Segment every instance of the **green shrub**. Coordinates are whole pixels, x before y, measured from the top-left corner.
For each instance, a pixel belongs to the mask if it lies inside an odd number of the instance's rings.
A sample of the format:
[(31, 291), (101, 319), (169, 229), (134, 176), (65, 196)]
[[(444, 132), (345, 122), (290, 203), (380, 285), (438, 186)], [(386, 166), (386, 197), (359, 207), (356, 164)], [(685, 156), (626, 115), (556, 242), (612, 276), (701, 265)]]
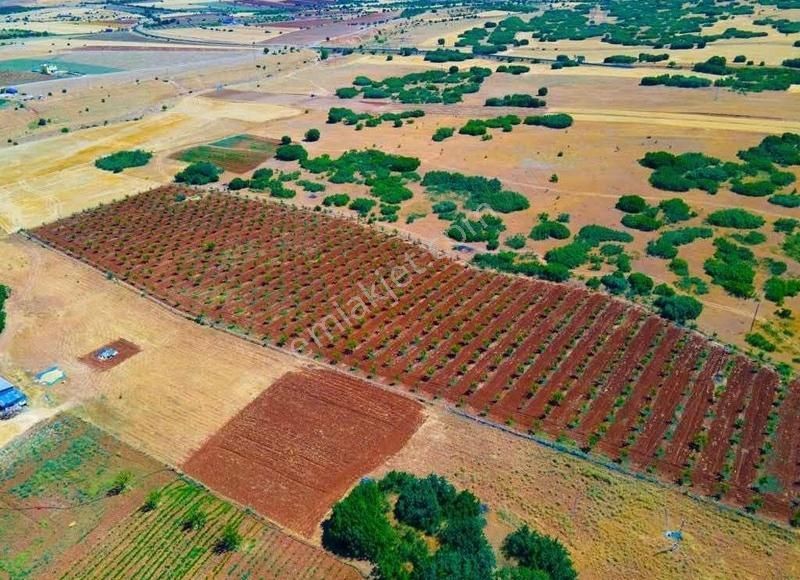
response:
[(765, 224), (764, 218), (741, 208), (729, 208), (715, 211), (708, 215), (705, 221), (709, 224), (714, 226), (741, 229), (755, 229), (759, 228)]
[(679, 276), (688, 276), (689, 272), (688, 266), (688, 262), (686, 260), (679, 258), (673, 258), (668, 266), (669, 270)]
[(770, 196), (776, 191), (776, 185), (771, 181), (764, 180), (760, 181), (744, 182), (740, 180), (733, 180), (731, 184), (731, 191), (738, 194), (751, 197), (763, 197)]
[(542, 575), (518, 574), (510, 577), (519, 580), (541, 580), (545, 578), (552, 580), (576, 580), (578, 576), (568, 552), (558, 540), (531, 530), (525, 525), (506, 537), (501, 548), (503, 554), (507, 559), (516, 561), (519, 566), (518, 570), (540, 571)]
[(698, 239), (707, 239), (713, 237), (713, 229), (705, 227), (688, 227), (684, 228), (665, 232), (656, 239), (648, 242), (646, 251), (648, 255), (667, 259), (671, 259), (677, 256), (678, 251), (677, 247), (691, 243)]
[(696, 215), (691, 209), (688, 204), (679, 198), (674, 198), (661, 201), (658, 206), (664, 214), (664, 219), (666, 224), (676, 223), (690, 219)]
[(321, 135), (319, 130), (315, 128), (310, 128), (312, 129), (307, 130), (304, 136), (306, 142), (315, 142), (319, 140)]
[(177, 174), (175, 176), (175, 181), (179, 183), (185, 183), (191, 185), (203, 185), (218, 181), (222, 170), (209, 162), (193, 163)]
[(753, 253), (748, 249), (737, 245), (723, 238), (717, 238), (714, 243), (716, 249), (713, 256), (704, 262), (704, 268), (707, 274), (711, 277), (713, 282), (723, 287), (727, 292), (736, 297), (745, 298), (751, 297), (754, 292), (753, 282), (755, 275), (754, 267), (755, 261)]
[(351, 87), (342, 87), (336, 89), (335, 94), (338, 98), (345, 99), (350, 99), (356, 97), (359, 93), (358, 89)]
[(506, 238), (504, 242), (506, 246), (516, 250), (521, 249), (526, 246), (526, 239), (524, 235), (520, 234), (517, 234)]
[(237, 177), (232, 179), (227, 188), (233, 191), (236, 191), (250, 187), (250, 181)]
[(581, 228), (577, 235), (578, 240), (586, 243), (593, 247), (598, 245), (603, 242), (615, 242), (628, 243), (633, 241), (633, 236), (625, 232), (598, 225), (588, 225)]
[(609, 64), (631, 64), (635, 63), (639, 60), (637, 57), (626, 55), (612, 55), (604, 58), (603, 62)]
[(553, 129), (565, 129), (573, 125), (573, 119), (571, 115), (564, 113), (552, 113), (549, 114), (530, 116), (525, 117), (524, 122), (525, 125), (536, 126), (541, 126)]
[(141, 150), (134, 150), (130, 151), (120, 151), (100, 158), (95, 161), (95, 166), (100, 169), (115, 173), (119, 173), (128, 168), (143, 166), (147, 164), (152, 157), (152, 153)]
[(376, 201), (368, 198), (357, 198), (348, 205), (349, 209), (356, 211), (359, 215), (363, 217), (370, 213), (370, 212), (376, 204)]
[(734, 233), (730, 235), (730, 237), (740, 243), (747, 245), (757, 245), (765, 242), (767, 238), (763, 233), (756, 231), (751, 230), (746, 233)]
[(794, 194), (775, 194), (768, 198), (768, 202), (772, 204), (788, 208), (795, 208), (800, 207), (800, 195)]
[(655, 76), (645, 76), (640, 81), (640, 86), (656, 86), (660, 85), (669, 87), (686, 88), (694, 89), (695, 88), (703, 88), (710, 87), (712, 83), (710, 80), (702, 77), (682, 75), (677, 74), (675, 75), (664, 74)]
[(534, 240), (558, 239), (561, 240), (569, 238), (570, 232), (568, 228), (563, 224), (555, 221), (543, 220), (534, 226), (529, 233), (529, 237)]
[(647, 232), (659, 229), (663, 224), (661, 221), (654, 218), (649, 215), (643, 213), (641, 214), (627, 214), (622, 217), (621, 222), (624, 226), (634, 229)]
[(586, 263), (589, 259), (589, 252), (592, 245), (582, 240), (578, 239), (566, 245), (551, 249), (545, 255), (545, 260), (550, 264), (558, 264), (569, 269), (573, 269)]
[(538, 108), (546, 106), (546, 102), (539, 98), (526, 94), (512, 94), (497, 98), (490, 98), (485, 100), (485, 106), (492, 107), (510, 107), (533, 108)]
[(796, 228), (800, 227), (800, 220), (793, 218), (779, 218), (773, 223), (773, 228), (776, 232), (792, 234)]
[(712, 56), (704, 62), (695, 64), (692, 71), (720, 76), (731, 74), (733, 70), (727, 66), (727, 61), (725, 57), (717, 56)]
[(333, 194), (327, 196), (323, 199), (322, 204), (327, 207), (333, 206), (336, 207), (343, 207), (347, 205), (350, 201), (349, 195), (345, 194)]
[(436, 130), (432, 138), (432, 140), (436, 142), (440, 142), (453, 136), (455, 129), (451, 127), (440, 127), (436, 129)]
[(634, 214), (643, 212), (649, 207), (646, 201), (640, 195), (624, 195), (619, 198), (615, 206), (619, 210), (628, 213), (632, 213)]
[(745, 339), (748, 344), (758, 349), (763, 350), (767, 352), (774, 352), (776, 349), (775, 345), (762, 335), (756, 332), (757, 333), (750, 333), (746, 335)]
[(279, 146), (276, 151), (275, 158), (282, 161), (296, 161), (308, 159), (308, 153), (302, 145), (293, 143)]
[(629, 290), (629, 282), (624, 276), (619, 273), (614, 273), (612, 274), (605, 275), (600, 278), (602, 284), (606, 289), (606, 290), (612, 294), (618, 295), (623, 294)]
[(696, 319), (702, 312), (703, 307), (702, 303), (692, 297), (683, 295), (669, 294), (669, 289), (666, 287), (655, 293), (661, 294), (655, 301), (655, 305), (662, 317), (675, 322), (683, 324), (687, 321)]
[(796, 233), (787, 236), (784, 241), (782, 248), (785, 254), (796, 261), (800, 262), (800, 233)]
[(780, 305), (786, 297), (794, 297), (800, 293), (800, 279), (785, 279), (773, 276), (764, 283), (765, 298)]

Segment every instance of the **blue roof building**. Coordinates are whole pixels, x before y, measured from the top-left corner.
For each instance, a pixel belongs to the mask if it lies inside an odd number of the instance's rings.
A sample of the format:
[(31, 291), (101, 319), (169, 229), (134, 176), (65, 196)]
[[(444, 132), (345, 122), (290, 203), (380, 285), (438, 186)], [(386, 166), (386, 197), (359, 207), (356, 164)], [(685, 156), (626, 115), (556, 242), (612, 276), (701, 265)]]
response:
[(0, 376), (0, 416), (6, 415), (14, 412), (20, 410), (23, 406), (27, 405), (27, 397), (20, 390), (4, 379)]

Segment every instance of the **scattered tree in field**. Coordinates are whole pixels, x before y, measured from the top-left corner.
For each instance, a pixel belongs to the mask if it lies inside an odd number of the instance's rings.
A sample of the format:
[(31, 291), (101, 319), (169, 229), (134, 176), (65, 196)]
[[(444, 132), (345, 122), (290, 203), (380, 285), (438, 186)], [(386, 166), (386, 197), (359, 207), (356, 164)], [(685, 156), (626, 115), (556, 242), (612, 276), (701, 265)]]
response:
[(250, 187), (250, 181), (237, 177), (233, 179), (228, 185), (228, 189), (235, 191), (241, 190)]
[(705, 218), (707, 223), (714, 226), (742, 229), (755, 229), (759, 228), (765, 224), (765, 220), (760, 216), (740, 208), (732, 208), (714, 211)]
[(117, 474), (107, 492), (107, 496), (116, 496), (121, 494), (126, 491), (134, 475), (130, 471), (122, 471)]
[(444, 140), (453, 136), (455, 129), (451, 127), (438, 127), (432, 137), (432, 141), (439, 142), (444, 141)]
[(349, 195), (345, 194), (333, 194), (325, 197), (323, 200), (322, 204), (327, 207), (331, 206), (338, 207), (342, 207), (347, 205), (350, 201)]
[(198, 162), (191, 164), (175, 176), (175, 181), (179, 183), (185, 183), (189, 185), (203, 185), (218, 181), (222, 170), (211, 163), (207, 162)]
[(319, 140), (321, 135), (319, 130), (315, 128), (311, 128), (306, 132), (304, 137), (306, 142), (315, 142)]
[(207, 521), (207, 515), (200, 508), (192, 508), (184, 518), (182, 522), (182, 526), (185, 531), (195, 531), (204, 527)]
[(302, 145), (298, 144), (290, 143), (278, 147), (275, 154), (276, 159), (283, 161), (294, 161), (303, 160), (308, 158), (308, 153)]
[[(542, 571), (549, 580), (575, 580), (578, 576), (568, 552), (559, 541), (530, 529), (526, 525), (507, 536), (503, 543), (502, 548), (503, 555), (507, 558), (516, 561), (521, 568), (533, 571)], [(526, 578), (526, 576), (512, 576), (518, 578)]]
[(130, 151), (120, 151), (100, 158), (95, 161), (95, 167), (115, 173), (119, 173), (128, 168), (143, 166), (147, 164), (152, 157), (152, 153), (141, 150), (134, 150)]
[(152, 490), (148, 495), (144, 503), (141, 508), (141, 512), (149, 512), (154, 511), (158, 507), (160, 503), (162, 498), (162, 494), (161, 490)]
[(615, 206), (618, 210), (628, 213), (639, 213), (644, 211), (649, 207), (646, 201), (641, 196), (635, 195), (624, 195), (619, 198)]
[(5, 328), (6, 322), (6, 317), (5, 304), (6, 300), (10, 297), (11, 291), (9, 287), (4, 285), (0, 284), (0, 333), (2, 333)]
[(662, 317), (675, 322), (682, 323), (695, 319), (701, 314), (703, 308), (702, 303), (692, 297), (683, 295), (672, 294), (659, 296), (655, 301), (655, 305)]
[(214, 545), (214, 551), (217, 553), (225, 553), (237, 551), (241, 545), (242, 541), (242, 537), (238, 530), (238, 527), (232, 523), (228, 523), (225, 527), (221, 536)]
[(746, 335), (745, 339), (748, 344), (758, 349), (762, 350), (766, 352), (773, 352), (777, 349), (774, 344), (761, 334), (756, 332), (757, 333), (750, 333)]

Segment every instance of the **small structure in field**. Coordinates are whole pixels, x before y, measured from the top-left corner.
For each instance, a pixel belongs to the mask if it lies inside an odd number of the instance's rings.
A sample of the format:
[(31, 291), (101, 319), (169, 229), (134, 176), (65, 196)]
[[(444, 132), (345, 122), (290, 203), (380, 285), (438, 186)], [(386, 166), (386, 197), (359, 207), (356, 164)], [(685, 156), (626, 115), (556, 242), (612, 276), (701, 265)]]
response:
[(21, 412), (28, 402), (26, 395), (11, 383), (0, 377), (0, 419), (8, 419)]
[(66, 373), (57, 366), (52, 366), (42, 371), (34, 376), (35, 382), (47, 386), (51, 386), (60, 382), (66, 379)]

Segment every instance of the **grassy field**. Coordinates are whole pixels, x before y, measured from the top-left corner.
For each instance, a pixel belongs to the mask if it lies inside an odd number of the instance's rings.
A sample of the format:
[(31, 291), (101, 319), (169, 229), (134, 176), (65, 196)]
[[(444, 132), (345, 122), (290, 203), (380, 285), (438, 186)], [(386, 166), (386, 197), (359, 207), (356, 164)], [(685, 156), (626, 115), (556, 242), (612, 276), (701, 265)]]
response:
[(73, 74), (89, 75), (94, 74), (104, 74), (118, 71), (119, 69), (103, 66), (78, 63), (56, 57), (51, 58), (33, 59), (24, 58), (5, 60), (0, 61), (0, 70), (19, 72), (38, 70), (42, 64), (54, 64), (61, 70)]

